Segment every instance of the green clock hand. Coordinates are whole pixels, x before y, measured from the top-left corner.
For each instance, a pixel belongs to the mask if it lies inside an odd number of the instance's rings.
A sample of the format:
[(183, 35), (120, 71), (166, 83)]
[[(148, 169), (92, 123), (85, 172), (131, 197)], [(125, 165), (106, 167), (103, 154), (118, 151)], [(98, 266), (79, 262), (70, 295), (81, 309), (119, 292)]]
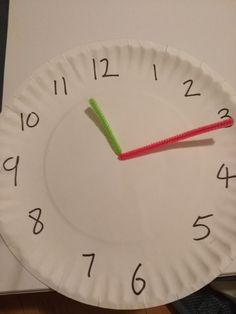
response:
[(95, 99), (91, 98), (89, 99), (89, 103), (93, 111), (96, 115), (103, 130), (105, 136), (111, 147), (115, 153), (116, 155), (120, 155), (122, 151), (120, 146), (110, 126), (101, 109), (97, 103)]

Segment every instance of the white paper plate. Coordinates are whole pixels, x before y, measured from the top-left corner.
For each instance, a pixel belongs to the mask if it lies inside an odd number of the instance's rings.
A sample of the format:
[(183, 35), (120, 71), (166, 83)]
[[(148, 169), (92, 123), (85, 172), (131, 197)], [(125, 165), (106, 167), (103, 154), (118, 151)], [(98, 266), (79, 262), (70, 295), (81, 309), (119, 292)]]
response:
[(24, 266), (43, 283), (73, 299), (93, 305), (117, 309), (129, 309), (150, 307), (174, 301), (197, 290), (219, 275), (235, 256), (236, 236), (236, 146), (235, 125), (196, 137), (151, 154), (125, 161), (118, 160), (100, 129), (99, 123), (89, 109), (88, 98), (97, 99), (124, 151), (203, 125), (223, 119), (226, 114), (236, 118), (236, 102), (235, 93), (221, 78), (202, 63), (175, 49), (157, 46), (153, 43), (123, 40), (101, 43), (97, 43), (78, 48), (54, 59), (41, 67), (20, 89), (5, 108), (0, 121), (0, 159), (1, 163), (0, 184), (0, 222), (1, 232), (10, 249)]

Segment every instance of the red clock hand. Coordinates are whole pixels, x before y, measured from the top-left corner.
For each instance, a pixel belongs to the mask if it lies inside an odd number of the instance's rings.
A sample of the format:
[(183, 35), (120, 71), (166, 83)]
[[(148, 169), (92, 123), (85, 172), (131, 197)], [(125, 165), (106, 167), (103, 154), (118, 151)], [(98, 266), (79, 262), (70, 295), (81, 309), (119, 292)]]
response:
[(158, 149), (171, 144), (185, 140), (185, 139), (193, 137), (201, 134), (204, 133), (210, 132), (218, 129), (227, 127), (233, 125), (234, 122), (232, 118), (226, 118), (228, 119), (221, 120), (217, 122), (209, 124), (190, 130), (184, 132), (164, 139), (158, 141), (138, 148), (119, 154), (118, 157), (119, 160), (124, 160), (133, 158), (150, 153)]

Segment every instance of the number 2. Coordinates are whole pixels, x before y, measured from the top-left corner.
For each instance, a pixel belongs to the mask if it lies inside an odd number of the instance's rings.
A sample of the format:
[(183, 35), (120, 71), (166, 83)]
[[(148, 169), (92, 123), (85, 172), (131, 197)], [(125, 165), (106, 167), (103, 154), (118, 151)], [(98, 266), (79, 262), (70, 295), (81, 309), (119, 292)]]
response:
[(192, 89), (193, 81), (192, 79), (188, 79), (190, 80), (185, 80), (187, 81), (183, 82), (183, 85), (187, 84), (188, 82), (189, 84), (188, 88), (184, 96), (186, 97), (199, 96), (202, 94), (200, 93), (190, 93), (191, 87)]

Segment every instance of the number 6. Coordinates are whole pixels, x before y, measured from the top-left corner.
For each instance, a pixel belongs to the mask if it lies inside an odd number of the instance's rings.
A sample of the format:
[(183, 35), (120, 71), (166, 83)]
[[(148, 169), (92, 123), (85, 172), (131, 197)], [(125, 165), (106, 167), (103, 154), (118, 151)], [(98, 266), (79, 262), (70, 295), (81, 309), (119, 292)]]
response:
[[(140, 277), (136, 277), (136, 275), (139, 269), (142, 265), (141, 262), (137, 267), (133, 275), (132, 280), (132, 288), (133, 292), (137, 295), (140, 295), (144, 289), (146, 285), (146, 283), (144, 279)], [(139, 282), (141, 283), (141, 287), (137, 290), (135, 287), (135, 282)]]

